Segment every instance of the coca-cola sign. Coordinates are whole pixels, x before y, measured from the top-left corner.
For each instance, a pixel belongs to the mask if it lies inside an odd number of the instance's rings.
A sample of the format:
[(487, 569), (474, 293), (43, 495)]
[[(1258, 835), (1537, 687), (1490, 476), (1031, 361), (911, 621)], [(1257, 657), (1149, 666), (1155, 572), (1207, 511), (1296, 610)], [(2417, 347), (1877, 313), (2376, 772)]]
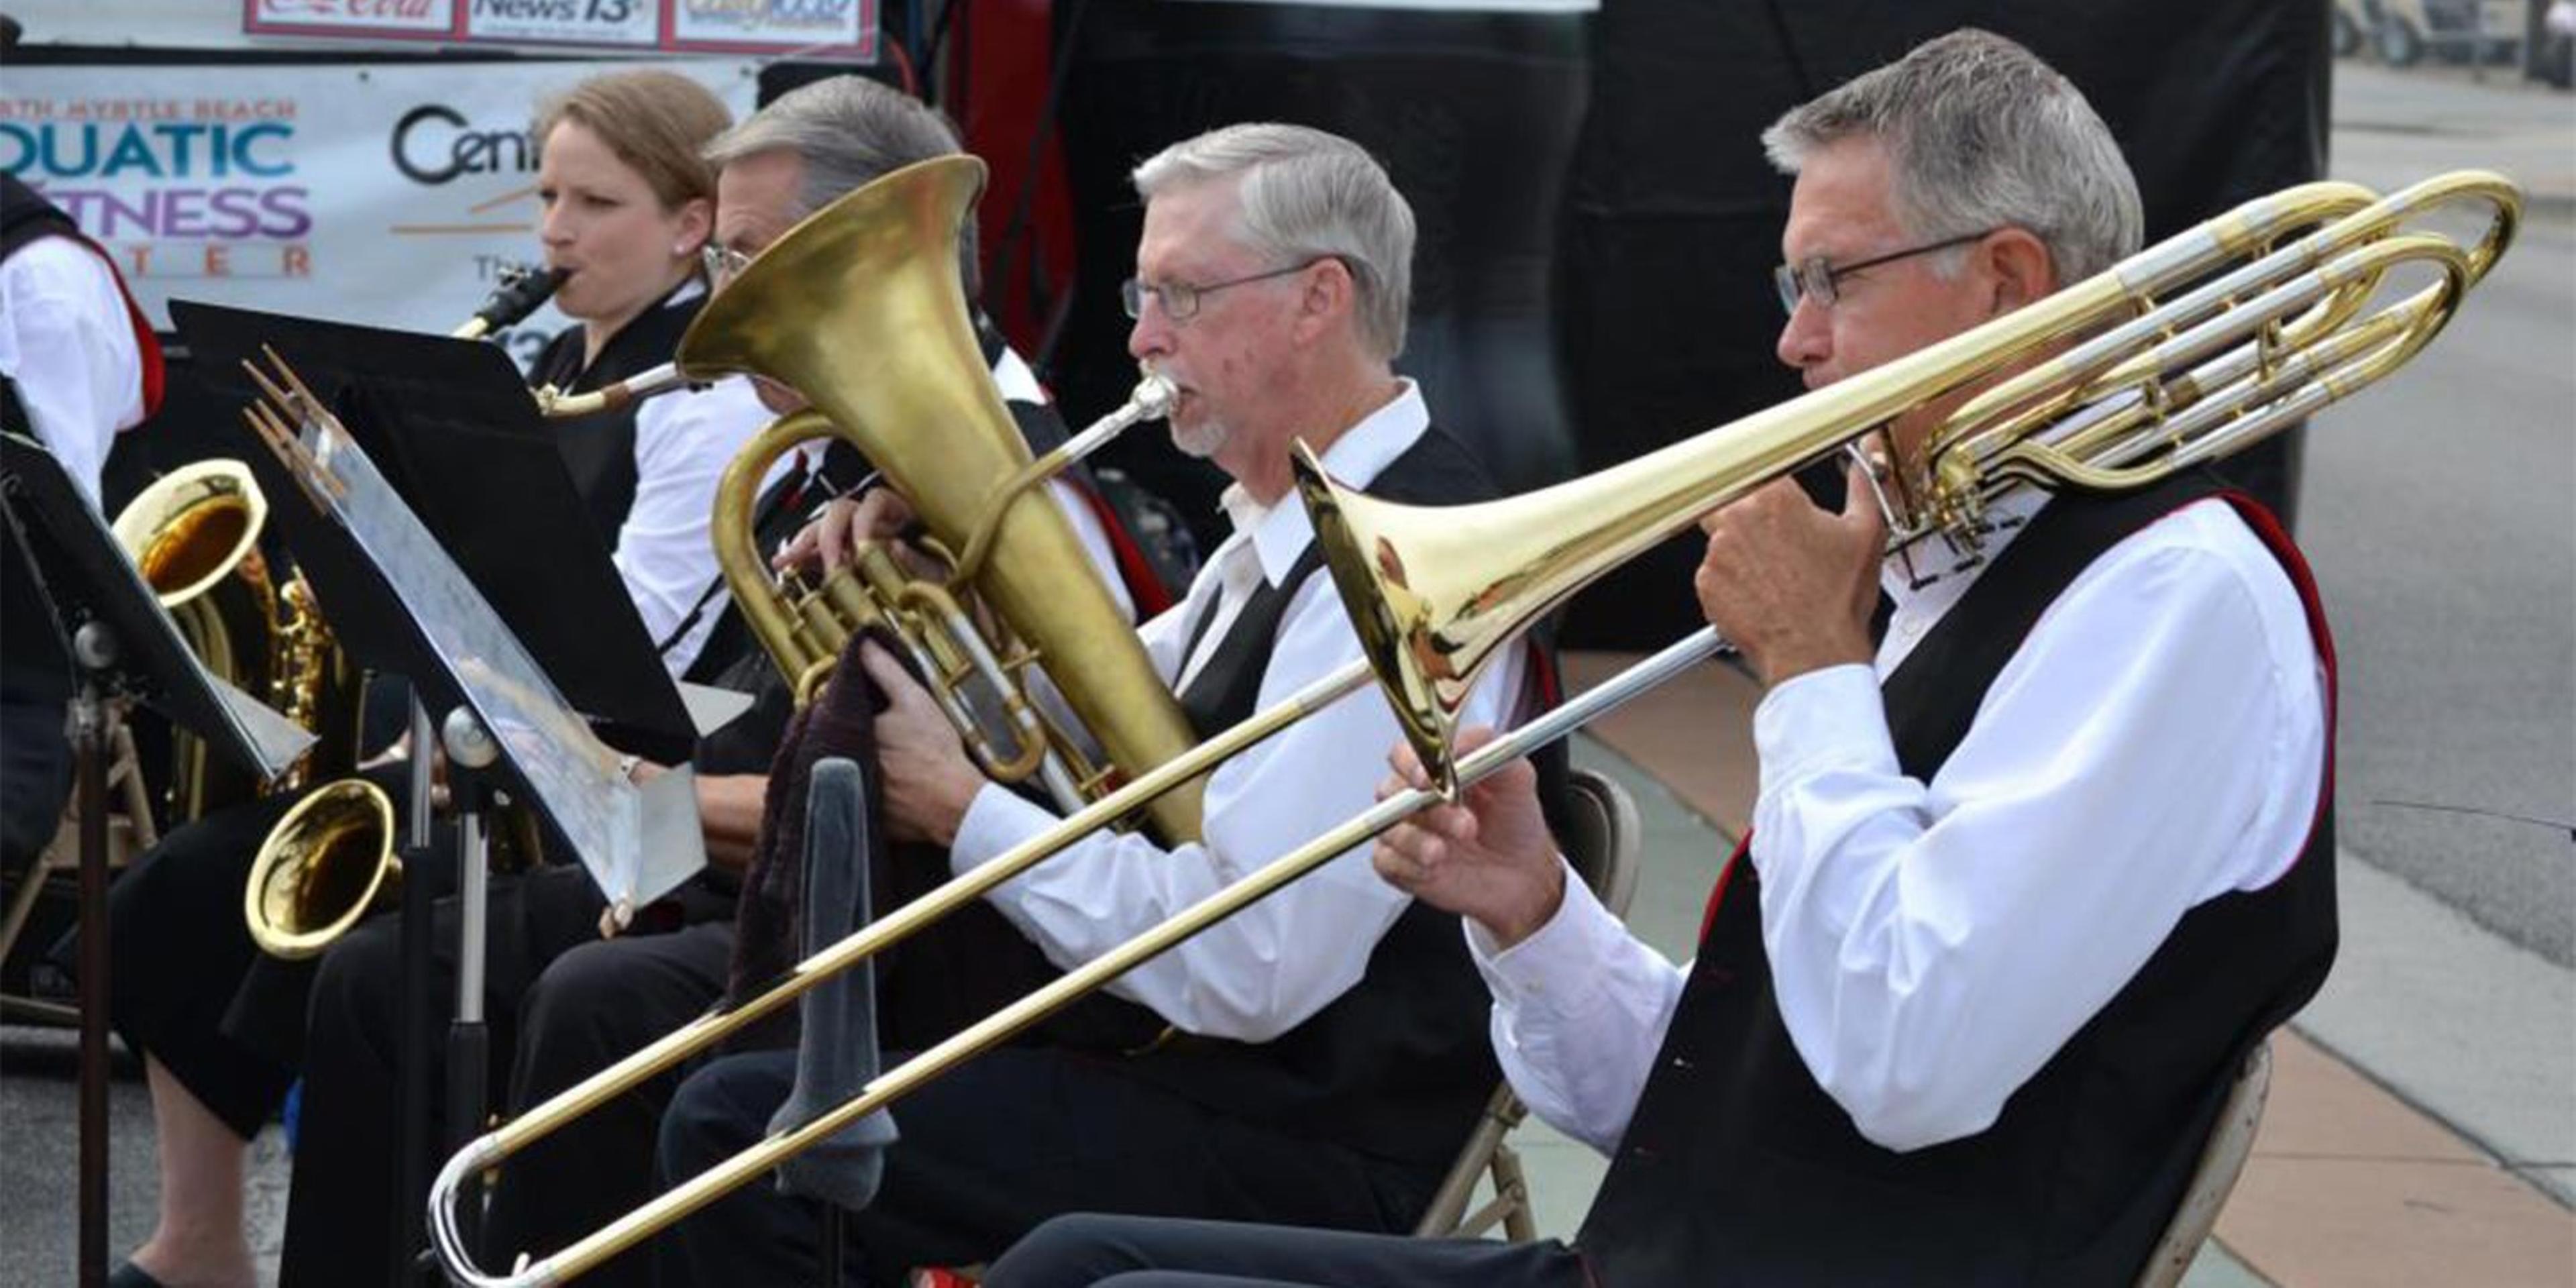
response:
[(400, 35), (415, 38), (422, 33), (437, 35), (449, 32), (456, 26), (456, 0), (246, 0), (246, 30), (345, 35)]
[(561, 45), (655, 49), (677, 52), (796, 52), (801, 56), (873, 61), (876, 56), (879, 0), (244, 0), (244, 31), (250, 34), (432, 41), (460, 45)]

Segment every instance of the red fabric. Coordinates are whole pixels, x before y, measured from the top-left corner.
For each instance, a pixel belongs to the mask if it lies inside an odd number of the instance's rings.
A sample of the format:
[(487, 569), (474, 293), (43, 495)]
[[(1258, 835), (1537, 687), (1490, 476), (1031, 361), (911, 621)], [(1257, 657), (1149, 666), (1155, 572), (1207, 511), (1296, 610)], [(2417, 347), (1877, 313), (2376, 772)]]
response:
[[(1051, 123), (1042, 121), (1052, 76), (1053, 6), (1049, 0), (970, 0), (946, 44), (952, 83), (963, 84), (961, 124), (967, 151), (986, 159), (992, 174), (977, 208), (984, 255), (985, 303), (1000, 328), (1022, 352), (1036, 354), (1068, 301), (1073, 269), (1075, 226), (1061, 143)], [(1037, 173), (1027, 173), (1032, 137), (1045, 123), (1049, 135), (1037, 154)], [(1030, 216), (1015, 245), (1006, 244), (1014, 216), (1024, 205)]]
[(2304, 857), (2314, 840), (2316, 828), (2325, 822), (2333, 799), (2339, 675), (2336, 651), (2320, 595), (2302, 552), (2269, 508), (2248, 494), (2230, 489), (2220, 493), (2277, 559), (2301, 599), (2313, 643), (2323, 668), (2323, 703), (2325, 758), (2320, 788), (2308, 836), (2302, 842), (2298, 852)]
[(1713, 926), (1714, 920), (1738, 864), (1748, 860), (1751, 833), (1749, 829), (1744, 837), (1739, 841), (1719, 874), (1706, 904), (1699, 938), (1704, 942)]
[(1172, 593), (1127, 529), (1116, 510), (1096, 488), (1076, 478), (1065, 476), (1096, 518), (1110, 542), (1122, 579), (1135, 606), (1135, 619), (1139, 624), (1170, 608), (1175, 601)]

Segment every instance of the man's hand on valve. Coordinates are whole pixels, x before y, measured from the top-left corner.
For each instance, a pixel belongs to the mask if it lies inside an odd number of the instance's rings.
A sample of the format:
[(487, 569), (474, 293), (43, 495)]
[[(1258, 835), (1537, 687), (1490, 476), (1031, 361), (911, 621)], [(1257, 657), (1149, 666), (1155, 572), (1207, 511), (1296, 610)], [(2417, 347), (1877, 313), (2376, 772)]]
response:
[(894, 540), (914, 521), (914, 511), (892, 488), (875, 487), (856, 498), (843, 497), (832, 500), (817, 519), (798, 532), (772, 559), (773, 569), (781, 571), (819, 566), (823, 577), (853, 562), (863, 542)]
[(871, 639), (861, 646), (861, 665), (887, 698), (886, 708), (876, 716), (877, 767), (890, 834), (897, 840), (924, 841), (944, 848), (951, 845), (969, 805), (987, 781), (966, 753), (956, 731), (930, 695), (893, 656)]

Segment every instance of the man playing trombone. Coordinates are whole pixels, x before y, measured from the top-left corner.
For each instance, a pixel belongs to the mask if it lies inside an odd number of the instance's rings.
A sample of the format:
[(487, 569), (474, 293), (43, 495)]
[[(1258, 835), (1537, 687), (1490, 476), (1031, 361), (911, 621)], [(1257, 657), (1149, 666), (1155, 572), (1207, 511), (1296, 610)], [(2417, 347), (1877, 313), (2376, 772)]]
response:
[[(2119, 497), (2022, 495), (1996, 503), (1980, 563), (1889, 556), (1873, 480), (1856, 470), (1843, 509), (1822, 509), (1784, 480), (1712, 515), (1695, 587), (1705, 614), (1769, 686), (1754, 723), (1762, 780), (1749, 847), (1721, 872), (1695, 964), (1679, 969), (1624, 932), (1558, 859), (1518, 768), (1385, 834), (1375, 864), (1390, 883), (1467, 917), (1470, 949), (1493, 994), (1493, 1043), (1516, 1089), (1542, 1117), (1612, 1157), (1609, 1173), (1573, 1246), (1404, 1241), (1175, 1222), (1077, 1218), (1050, 1225), (992, 1267), (995, 1288), (1209, 1283), (1215, 1275), (1309, 1284), (2130, 1283), (2164, 1231), (2244, 1056), (2315, 991), (2332, 957), (2331, 644), (2298, 554), (2258, 508), (2189, 476)], [(2139, 200), (2111, 135), (2070, 84), (2011, 41), (1963, 30), (1786, 114), (1763, 140), (1795, 187), (1783, 243), (1781, 356), (1817, 388), (1923, 348), (2105, 269), (2139, 244)], [(1956, 395), (1897, 416), (1888, 435), (1894, 473), (1920, 470), (1925, 439)], [(1883, 641), (1869, 627), (1881, 592), (1894, 603)], [(1398, 780), (1428, 781), (1410, 751), (1398, 750)]]
[[(869, 1283), (896, 1284), (910, 1267), (986, 1259), (1047, 1216), (1082, 1208), (1296, 1221), (1373, 1231), (1409, 1226), (1471, 1126), (1495, 1075), (1478, 1033), (1482, 1003), (1453, 919), (1374, 879), (1357, 853), (1111, 986), (1130, 1018), (1145, 1021), (1134, 1043), (1105, 1046), (1074, 1040), (996, 1050), (903, 1102), (881, 1189), (848, 1226)], [(1346, 481), (1415, 500), (1460, 501), (1491, 494), (1479, 468), (1431, 419), (1421, 391), (1391, 368), (1403, 345), (1413, 234), (1411, 211), (1373, 159), (1351, 142), (1308, 128), (1252, 124), (1185, 140), (1139, 166), (1134, 179), (1147, 204), (1136, 277), (1125, 288), (1133, 353), (1179, 387), (1170, 422), (1176, 445), (1225, 469), (1233, 528), (1179, 606), (1140, 629), (1144, 647), (1203, 738), (1360, 656), (1290, 489), (1290, 446), (1301, 439)], [(1164, 846), (1140, 834), (1094, 834), (986, 897), (1052, 970), (1075, 967), (1368, 804), (1377, 773), (1350, 749), (1383, 745), (1396, 731), (1384, 704), (1360, 697), (1335, 705), (1213, 772), (1204, 797), (1204, 840)], [(886, 819), (896, 838), (925, 843), (961, 874), (1057, 823), (1054, 813), (985, 781), (927, 695), (883, 651), (867, 650), (864, 669), (888, 697), (875, 729)], [(679, 1225), (675, 1282), (812, 1282), (816, 1223), (813, 1214), (757, 1185), (740, 1188)], [(664, 1180), (688, 1178), (757, 1139), (791, 1084), (792, 1052), (728, 1057), (691, 1077), (663, 1121)], [(1527, 669), (1514, 657), (1469, 703), (1485, 721), (1515, 714)]]

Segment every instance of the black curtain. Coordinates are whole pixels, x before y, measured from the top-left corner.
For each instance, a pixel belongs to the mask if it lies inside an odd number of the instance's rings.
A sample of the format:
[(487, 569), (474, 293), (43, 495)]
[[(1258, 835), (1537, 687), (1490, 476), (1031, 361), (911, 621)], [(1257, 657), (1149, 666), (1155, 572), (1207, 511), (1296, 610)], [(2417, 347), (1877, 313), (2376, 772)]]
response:
[[(1268, 5), (1079, 0), (1057, 9), (1077, 44), (1063, 116), (1082, 250), (1077, 302), (1053, 375), (1076, 417), (1115, 405), (1133, 379), (1112, 292), (1130, 269), (1140, 212), (1124, 178), (1135, 161), (1174, 140), (1228, 121), (1284, 118), (1338, 131), (1371, 146), (1415, 205), (1423, 227), (1413, 345), (1400, 366), (1424, 380), (1438, 418), (1469, 436), (1513, 490), (1604, 467), (1796, 395), (1798, 383), (1772, 356), (1780, 318), (1768, 281), (1790, 185), (1763, 161), (1757, 135), (1785, 109), (1959, 25), (1980, 25), (2024, 42), (2081, 86), (2123, 144), (2144, 190), (2150, 241), (2242, 201), (2323, 173), (2330, 61), (2326, 0), (1769, 1), (1613, 0), (1591, 15), (1484, 15)], [(1568, 642), (1599, 647), (1653, 647), (1696, 621), (1687, 572), (1697, 549), (1684, 538), (1584, 593), (1569, 616)], [(1148, 435), (1132, 436), (1117, 459), (1206, 522), (1216, 482)], [(2237, 478), (2287, 512), (2296, 450), (2287, 444), (2236, 461)]]
[[(2270, 0), (2023, 0), (2019, 2), (1799, 0), (1717, 6), (1692, 0), (1616, 0), (1594, 17), (1594, 96), (1570, 188), (1561, 246), (1566, 280), (1563, 352), (1583, 469), (1597, 469), (1797, 395), (1798, 381), (1772, 354), (1782, 318), (1769, 284), (1790, 185), (1765, 162), (1757, 137), (1781, 112), (1960, 26), (1981, 26), (2022, 42), (2080, 86), (2119, 139), (2140, 181), (2150, 243), (2241, 202), (2323, 173), (2330, 65), (2327, 4)], [(1685, 536), (1599, 584), (1579, 599), (1566, 627), (1569, 644), (1649, 648), (1698, 624), (1689, 579), (1698, 544)], [(2295, 472), (2295, 446), (2285, 441), (2231, 462), (2233, 477), (2287, 514)]]
[[(1265, 120), (1311, 125), (1353, 138), (1377, 156), (1415, 211), (1418, 233), (1408, 345), (1397, 367), (1422, 383), (1436, 421), (1475, 448), (1508, 491), (1565, 478), (1576, 458), (1557, 362), (1556, 220), (1587, 98), (1586, 31), (1592, 15), (1455, 13), (1294, 5), (1077, 0), (1057, 7), (1058, 37), (1078, 42), (1064, 89), (1062, 123), (1080, 246), (1072, 319), (1048, 372), (1075, 422), (1118, 405), (1135, 381), (1116, 285), (1130, 273), (1143, 212), (1126, 179), (1134, 164), (1171, 143), (1223, 124)], [(1205, 541), (1223, 530), (1212, 500), (1223, 484), (1213, 467), (1182, 459), (1157, 432), (1128, 435), (1107, 458), (1178, 504)]]

